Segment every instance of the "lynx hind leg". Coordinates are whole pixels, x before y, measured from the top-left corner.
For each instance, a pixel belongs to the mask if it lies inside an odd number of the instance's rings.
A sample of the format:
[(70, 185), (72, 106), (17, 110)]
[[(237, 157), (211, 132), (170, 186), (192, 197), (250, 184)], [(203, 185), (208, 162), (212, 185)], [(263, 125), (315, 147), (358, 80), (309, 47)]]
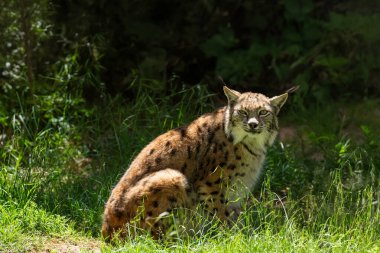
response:
[(186, 177), (178, 171), (171, 169), (165, 169), (151, 174), (142, 179), (134, 186), (128, 189), (123, 196), (119, 196), (119, 199), (112, 201), (114, 192), (118, 192), (116, 187), (109, 201), (106, 206), (102, 231), (103, 237), (112, 239), (114, 233), (118, 231), (122, 237), (128, 235), (130, 231), (126, 231), (127, 227), (135, 227), (150, 230), (155, 237), (164, 231), (163, 223), (161, 217), (167, 212), (171, 212), (173, 208), (180, 207), (185, 207), (189, 205), (189, 199), (187, 195), (188, 183)]

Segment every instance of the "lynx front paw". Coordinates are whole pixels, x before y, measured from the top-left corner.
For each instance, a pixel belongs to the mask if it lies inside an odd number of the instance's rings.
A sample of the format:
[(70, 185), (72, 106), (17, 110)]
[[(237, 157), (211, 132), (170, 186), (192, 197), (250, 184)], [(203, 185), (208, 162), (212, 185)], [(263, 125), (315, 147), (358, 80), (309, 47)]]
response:
[(237, 221), (237, 220), (239, 216), (242, 212), (242, 208), (239, 206), (229, 206), (227, 207), (226, 208), (225, 215), (227, 220), (231, 221), (229, 222), (233, 222)]

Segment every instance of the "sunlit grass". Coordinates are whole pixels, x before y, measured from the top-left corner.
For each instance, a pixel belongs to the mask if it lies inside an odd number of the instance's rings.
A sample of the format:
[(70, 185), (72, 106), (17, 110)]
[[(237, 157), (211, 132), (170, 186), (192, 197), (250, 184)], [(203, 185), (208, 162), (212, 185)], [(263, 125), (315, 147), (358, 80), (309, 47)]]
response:
[[(180, 92), (169, 92), (164, 97), (151, 94), (143, 88), (136, 91), (137, 99), (133, 101), (126, 101), (120, 97), (108, 97), (103, 106), (90, 108), (72, 98), (54, 103), (46, 101), (55, 97), (36, 99), (37, 105), (31, 108), (20, 106), (21, 110), (9, 116), (8, 130), (0, 148), (2, 161), (0, 165), (0, 251), (24, 251), (41, 249), (53, 239), (69, 244), (86, 244), (85, 250), (101, 249), (105, 252), (119, 251), (132, 252), (172, 251), (179, 252), (380, 252), (379, 166), (379, 139), (372, 133), (371, 124), (364, 129), (363, 138), (358, 142), (341, 132), (341, 122), (331, 122), (331, 127), (315, 124), (324, 117), (340, 121), (333, 117), (331, 108), (312, 116), (307, 126), (307, 116), (298, 120), (289, 112), (284, 121), (305, 126), (301, 129), (307, 138), (307, 143), (294, 142), (276, 143), (269, 153), (266, 165), (266, 173), (247, 204), (245, 211), (234, 226), (228, 226), (204, 219), (203, 215), (193, 214), (191, 222), (196, 225), (192, 233), (182, 233), (183, 225), (179, 223), (173, 227), (164, 240), (155, 241), (147, 234), (106, 245), (100, 237), (100, 225), (103, 208), (112, 188), (140, 149), (160, 133), (190, 121), (199, 115), (215, 108), (204, 86), (197, 86)], [(324, 160), (316, 160), (308, 155), (315, 151)]]

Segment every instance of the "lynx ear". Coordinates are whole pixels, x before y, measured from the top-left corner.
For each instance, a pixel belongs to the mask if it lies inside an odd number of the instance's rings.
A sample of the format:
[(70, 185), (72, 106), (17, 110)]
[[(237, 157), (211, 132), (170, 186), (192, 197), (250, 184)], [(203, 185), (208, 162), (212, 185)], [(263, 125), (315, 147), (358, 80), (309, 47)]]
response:
[(284, 94), (270, 98), (270, 102), (272, 106), (276, 109), (276, 114), (278, 114), (280, 110), (285, 103), (288, 97), (288, 93), (284, 93)]
[(226, 96), (228, 100), (229, 104), (236, 102), (236, 101), (241, 94), (237, 91), (230, 89), (226, 86), (223, 86), (223, 89)]

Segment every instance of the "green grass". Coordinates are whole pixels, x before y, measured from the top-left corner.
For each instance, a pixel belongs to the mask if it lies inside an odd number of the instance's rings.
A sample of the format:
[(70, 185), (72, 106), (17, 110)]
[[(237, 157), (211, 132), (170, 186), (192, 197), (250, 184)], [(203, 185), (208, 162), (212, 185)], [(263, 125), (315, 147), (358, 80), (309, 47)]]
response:
[[(154, 95), (141, 85), (139, 89), (132, 85), (137, 97), (134, 101), (126, 101), (120, 97), (107, 97), (102, 106), (89, 106), (77, 97), (58, 92), (48, 96), (37, 96), (32, 104), (19, 99), (19, 106), (1, 118), (4, 124), (0, 150), (0, 251), (11, 252), (75, 249), (79, 247), (84, 252), (100, 249), (106, 252), (148, 252), (152, 251), (173, 252), (380, 252), (380, 180), (379, 123), (375, 116), (377, 112), (369, 109), (379, 105), (378, 101), (373, 100), (354, 105), (345, 106), (344, 102), (336, 102), (324, 107), (298, 111), (294, 108), (283, 113), (280, 120), (283, 126), (292, 127), (297, 132), (296, 137), (283, 143), (277, 142), (268, 154), (266, 173), (236, 224), (230, 228), (204, 219), (199, 215), (195, 215), (192, 221), (198, 225), (191, 235), (169, 236), (163, 241), (155, 241), (146, 235), (113, 244), (105, 244), (100, 237), (101, 213), (111, 190), (138, 151), (158, 134), (192, 120), (201, 114), (214, 109), (215, 96), (211, 96), (203, 86), (198, 86), (178, 92), (169, 92), (164, 96)], [(179, 225), (172, 228), (171, 233), (181, 229)], [(338, 114), (336, 108), (342, 108), (342, 113)]]

